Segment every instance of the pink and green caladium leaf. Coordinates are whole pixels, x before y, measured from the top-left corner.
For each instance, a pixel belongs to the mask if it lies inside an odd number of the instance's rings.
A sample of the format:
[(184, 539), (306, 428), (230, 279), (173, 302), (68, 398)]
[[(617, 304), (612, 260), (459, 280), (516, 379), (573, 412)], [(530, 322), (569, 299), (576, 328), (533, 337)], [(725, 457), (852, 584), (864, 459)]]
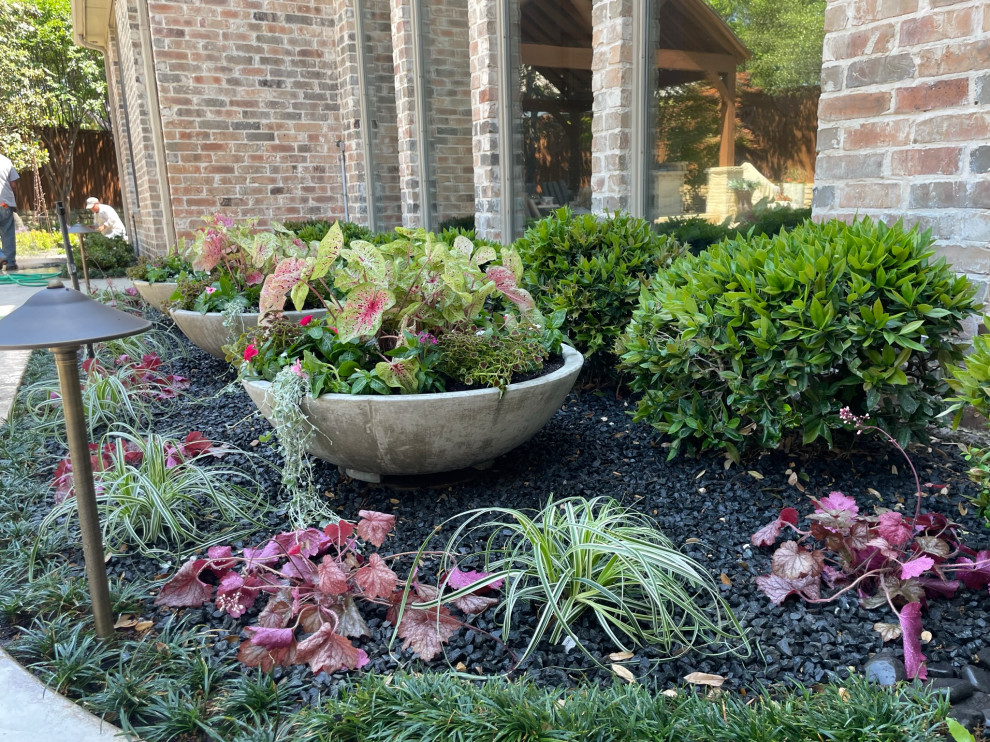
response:
[(809, 576), (817, 576), (821, 574), (824, 561), (824, 555), (820, 550), (810, 551), (802, 547), (796, 541), (785, 541), (776, 551), (772, 558), (772, 573), (785, 579), (794, 580)]
[(380, 328), (384, 312), (394, 306), (395, 300), (393, 293), (368, 282), (352, 290), (342, 311), (335, 319), (340, 342), (348, 342), (360, 337), (374, 335)]
[(389, 361), (383, 361), (376, 363), (375, 372), (382, 381), (390, 387), (400, 389), (403, 393), (412, 394), (417, 393), (419, 385), (415, 373), (419, 363), (418, 358), (405, 358)]
[(482, 245), (477, 248), (472, 257), (471, 262), (475, 267), (479, 267), (496, 259), (497, 255), (494, 247), (487, 245)]
[(473, 241), (462, 235), (458, 235), (453, 239), (452, 250), (465, 258), (471, 257), (475, 247)]
[(356, 571), (353, 577), (354, 581), (362, 590), (367, 598), (371, 600), (388, 596), (395, 590), (398, 580), (397, 575), (389, 568), (378, 554), (374, 553), (370, 555), (367, 563)]
[(926, 657), (922, 652), (920, 643), (921, 627), (920, 614), (922, 605), (918, 602), (913, 602), (904, 606), (900, 611), (899, 622), (901, 627), (907, 675), (909, 679), (917, 678), (923, 680), (927, 678)]
[(510, 269), (503, 266), (489, 266), (486, 272), (487, 278), (493, 282), (498, 290), (508, 299), (518, 306), (520, 310), (524, 312), (532, 310), (536, 305), (530, 293), (517, 285), (517, 280)]
[(261, 316), (263, 317), (272, 312), (280, 312), (284, 309), (286, 295), (301, 279), (306, 264), (304, 260), (293, 258), (286, 258), (279, 262), (272, 274), (267, 276), (261, 290), (259, 302)]
[(521, 258), (518, 252), (515, 248), (508, 246), (504, 246), (501, 250), (501, 261), (502, 265), (509, 269), (517, 283), (522, 280), (524, 273), (524, 266)]
[(366, 282), (381, 286), (387, 285), (386, 278), (387, 274), (386, 269), (387, 262), (379, 249), (370, 243), (362, 240), (356, 240), (351, 242), (348, 249), (343, 250), (341, 254), (347, 260), (349, 268), (357, 267), (363, 275)]
[(772, 545), (776, 540), (780, 532), (787, 523), (793, 526), (797, 526), (799, 514), (796, 509), (788, 507), (781, 510), (780, 514), (776, 520), (766, 525), (751, 536), (751, 542), (756, 546), (760, 547)]
[(155, 601), (155, 605), (171, 607), (194, 607), (209, 602), (213, 595), (213, 587), (203, 582), (199, 578), (200, 573), (208, 564), (210, 560), (202, 559), (191, 559), (185, 563), (175, 575), (164, 584)]
[(295, 658), (298, 663), (308, 663), (314, 674), (324, 671), (331, 674), (340, 670), (350, 670), (359, 669), (369, 662), (367, 654), (362, 650), (355, 648), (347, 638), (335, 633), (333, 623), (325, 623), (312, 635), (298, 644)]
[(253, 240), (246, 246), (246, 250), (250, 256), (255, 267), (262, 267), (271, 259), (276, 255), (279, 247), (279, 238), (272, 232), (266, 232), (262, 231), (255, 234)]
[(319, 244), (315, 261), (314, 261), (311, 274), (313, 279), (323, 278), (328, 272), (333, 263), (340, 254), (344, 243), (344, 237), (339, 222), (335, 222), (328, 231)]
[(357, 536), (380, 548), (388, 534), (394, 526), (396, 516), (376, 511), (360, 510), (359, 515), (361, 519), (357, 526)]
[(788, 596), (795, 594), (810, 600), (818, 600), (821, 596), (821, 585), (820, 578), (816, 575), (810, 575), (806, 577), (794, 580), (784, 578), (774, 574), (756, 577), (756, 582), (759, 589), (776, 605), (781, 605)]

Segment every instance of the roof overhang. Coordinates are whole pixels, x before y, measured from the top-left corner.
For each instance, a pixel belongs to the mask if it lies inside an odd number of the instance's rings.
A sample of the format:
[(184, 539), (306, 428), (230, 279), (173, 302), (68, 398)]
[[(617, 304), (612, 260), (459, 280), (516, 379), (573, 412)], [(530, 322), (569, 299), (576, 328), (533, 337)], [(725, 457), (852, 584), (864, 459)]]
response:
[(73, 31), (73, 38), (76, 43), (85, 47), (105, 51), (106, 47), (111, 15), (111, 7), (113, 0), (70, 0)]

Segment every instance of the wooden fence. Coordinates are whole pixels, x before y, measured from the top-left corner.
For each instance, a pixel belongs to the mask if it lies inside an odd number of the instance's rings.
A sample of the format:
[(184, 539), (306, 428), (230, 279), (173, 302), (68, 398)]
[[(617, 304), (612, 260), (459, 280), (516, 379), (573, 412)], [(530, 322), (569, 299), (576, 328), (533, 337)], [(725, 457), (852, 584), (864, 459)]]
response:
[[(93, 195), (103, 203), (120, 206), (121, 198), (117, 162), (112, 134), (106, 131), (81, 131), (75, 146), (73, 181), (70, 203), (65, 205), (69, 210), (84, 208), (86, 199)], [(36, 209), (34, 174), (30, 171), (19, 171), (20, 179), (13, 184), (18, 206), (21, 210), (32, 211)], [(40, 174), (47, 209), (53, 209), (57, 196), (51, 192), (42, 170)]]

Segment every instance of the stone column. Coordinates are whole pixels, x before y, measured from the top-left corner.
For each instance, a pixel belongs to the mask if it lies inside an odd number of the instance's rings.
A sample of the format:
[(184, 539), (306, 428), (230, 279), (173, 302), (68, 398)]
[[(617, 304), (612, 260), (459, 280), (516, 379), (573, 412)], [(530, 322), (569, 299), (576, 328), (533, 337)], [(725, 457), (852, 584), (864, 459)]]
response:
[(470, 62), (471, 66), (472, 141), (474, 173), (475, 207), (475, 225), (478, 236), (487, 239), (502, 240), (502, 196), (499, 148), (499, 70), (496, 5), (497, 0), (478, 0), (469, 3)]
[(420, 195), (421, 180), (426, 176), (421, 171), (419, 133), (417, 122), (416, 88), (417, 84), (415, 58), (417, 51), (413, 30), (414, 0), (392, 0), (391, 5), (393, 54), (395, 74), (395, 90), (400, 192), (403, 226), (413, 228), (422, 226)]
[(634, 92), (633, 47), (633, 9), (631, 0), (592, 0), (593, 34), (592, 83), (594, 96), (592, 126), (592, 211), (598, 213), (629, 209), (633, 184), (631, 175), (632, 157), (632, 121), (631, 105)]

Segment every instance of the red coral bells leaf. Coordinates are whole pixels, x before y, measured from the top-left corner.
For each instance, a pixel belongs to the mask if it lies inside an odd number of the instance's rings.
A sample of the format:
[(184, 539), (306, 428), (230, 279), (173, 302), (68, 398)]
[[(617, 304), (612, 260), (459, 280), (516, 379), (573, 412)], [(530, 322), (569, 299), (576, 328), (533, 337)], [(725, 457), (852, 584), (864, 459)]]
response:
[(383, 559), (377, 554), (372, 554), (369, 558), (368, 563), (359, 569), (354, 575), (354, 580), (364, 593), (365, 597), (372, 600), (390, 595), (396, 587), (398, 577), (392, 570), (387, 567)]
[(880, 513), (877, 530), (878, 534), (890, 544), (894, 546), (899, 546), (908, 542), (911, 538), (913, 534), (913, 530), (909, 523), (905, 521), (902, 514), (895, 512)]
[(321, 530), (314, 528), (308, 528), (291, 532), (281, 533), (275, 537), (275, 542), (284, 549), (287, 554), (300, 554), (306, 557), (312, 557), (317, 556), (326, 550), (331, 545), (331, 539)]
[(395, 516), (375, 511), (360, 510), (358, 515), (362, 518), (357, 525), (357, 533), (359, 537), (378, 547), (382, 545), (388, 533), (392, 530), (395, 520)]
[(934, 566), (934, 560), (929, 557), (922, 556), (905, 563), (901, 564), (901, 580), (907, 580), (919, 576)]
[(332, 544), (340, 548), (344, 548), (354, 532), (354, 527), (351, 523), (341, 520), (334, 524), (329, 524), (324, 527), (324, 532), (329, 538)]
[(295, 662), (297, 646), (295, 642), (284, 648), (270, 649), (247, 640), (242, 643), (238, 655), (238, 660), (249, 667), (258, 667), (264, 672), (270, 672), (277, 666), (286, 666)]
[(478, 595), (472, 593), (456, 599), (453, 602), (456, 607), (464, 613), (471, 614), (480, 613), (499, 602), (496, 598), (486, 597)]
[[(478, 571), (463, 571), (456, 567), (449, 574), (446, 581), (447, 586), (454, 589), (461, 589), (478, 583), (482, 583), (489, 575), (489, 573)], [(487, 588), (492, 590), (496, 590), (502, 587), (504, 579), (497, 579), (479, 586), (479, 589)]]
[(917, 678), (923, 680), (927, 678), (927, 670), (925, 664), (927, 657), (922, 653), (920, 644), (921, 626), (920, 612), (921, 604), (917, 602), (906, 604), (901, 610), (899, 620), (902, 631), (902, 636), (905, 658), (905, 664), (908, 678)]
[(318, 575), (318, 580), (317, 584), (319, 591), (327, 595), (334, 596), (343, 594), (348, 591), (348, 581), (347, 576), (338, 563), (331, 555), (325, 555), (317, 569)]
[(980, 590), (986, 588), (990, 585), (990, 550), (977, 552), (975, 562), (966, 557), (960, 557), (956, 563), (960, 568), (958, 572), (959, 579), (969, 588), (973, 590)]
[(354, 647), (347, 638), (335, 633), (333, 623), (324, 623), (317, 631), (298, 645), (296, 659), (298, 663), (306, 662), (315, 674), (321, 671), (331, 673), (341, 670), (351, 670), (358, 669), (367, 664), (369, 660), (365, 652)]
[(269, 599), (269, 601), (258, 617), (258, 625), (267, 628), (282, 628), (288, 625), (293, 617), (293, 603), (290, 588), (284, 587)]
[(223, 578), (218, 586), (215, 604), (218, 610), (224, 611), (235, 618), (241, 617), (254, 603), (260, 592), (258, 586), (259, 580), (249, 575), (246, 580), (236, 573), (230, 573)]
[(244, 629), (251, 634), (250, 641), (254, 644), (272, 649), (286, 648), (294, 642), (294, 636), (292, 628), (273, 628), (254, 626), (249, 626)]
[(857, 517), (859, 510), (856, 501), (851, 497), (845, 495), (838, 491), (833, 491), (826, 497), (818, 501), (812, 500), (818, 506), (818, 511), (835, 513), (837, 511), (845, 511), (852, 517)]
[(515, 277), (510, 269), (503, 266), (489, 266), (486, 271), (486, 277), (493, 282), (498, 290), (508, 299), (518, 306), (520, 310), (524, 312), (532, 310), (535, 305), (533, 298), (526, 290), (518, 287)]
[(819, 551), (811, 552), (798, 545), (796, 541), (786, 541), (775, 552), (772, 559), (772, 573), (786, 579), (794, 580), (810, 575), (820, 575), (824, 561), (823, 554)]
[(155, 601), (155, 605), (171, 607), (195, 607), (210, 601), (213, 594), (213, 587), (201, 581), (199, 575), (209, 562), (204, 559), (192, 559), (183, 565), (180, 569), (162, 588)]
[(781, 510), (780, 514), (776, 520), (766, 525), (751, 536), (751, 541), (754, 546), (762, 547), (772, 545), (776, 540), (785, 524), (796, 526), (798, 522), (799, 515), (796, 509), (788, 507)]
[(796, 594), (811, 600), (820, 600), (820, 578), (816, 576), (810, 576), (796, 580), (791, 580), (772, 574), (757, 577), (756, 582), (759, 589), (777, 605), (781, 605), (788, 596)]
[(397, 631), (398, 636), (403, 639), (403, 649), (410, 649), (425, 661), (429, 661), (442, 651), (442, 646), (460, 627), (460, 622), (451, 616), (449, 610), (443, 606), (426, 609), (417, 609), (411, 600), (402, 615)]
[(207, 568), (219, 578), (223, 578), (233, 567), (236, 561), (232, 558), (232, 548), (229, 546), (215, 546), (208, 548), (207, 553), (209, 560)]

